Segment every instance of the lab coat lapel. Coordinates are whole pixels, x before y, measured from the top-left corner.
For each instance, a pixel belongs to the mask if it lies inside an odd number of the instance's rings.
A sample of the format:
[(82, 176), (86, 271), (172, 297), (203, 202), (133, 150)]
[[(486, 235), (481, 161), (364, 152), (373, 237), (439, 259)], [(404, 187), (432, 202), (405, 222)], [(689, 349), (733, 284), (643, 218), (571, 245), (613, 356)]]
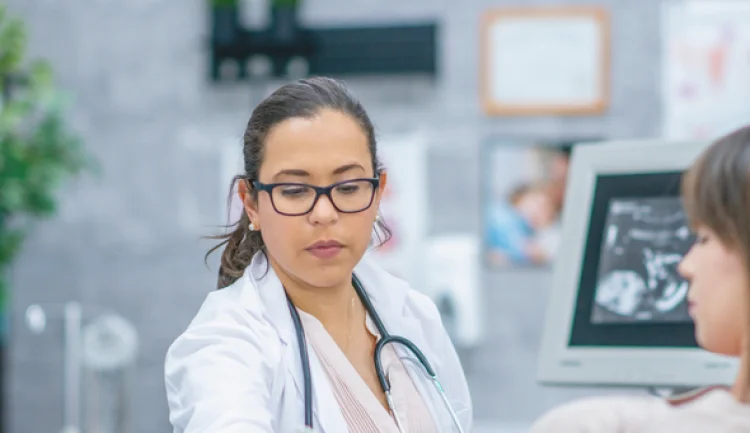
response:
[(426, 343), (421, 324), (417, 318), (406, 310), (407, 299), (410, 288), (407, 283), (393, 276), (365, 258), (355, 270), (355, 274), (360, 280), (371, 301), (373, 306), (389, 334), (405, 337), (410, 340), (430, 359), (434, 357)]
[[(267, 261), (260, 255), (256, 255), (249, 269), (251, 279), (266, 309), (266, 318), (277, 330), (284, 346), (284, 357), (288, 372), (292, 378), (301, 410), (299, 414), (299, 425), (302, 426), (304, 421), (304, 392), (303, 369), (299, 351), (299, 345), (291, 315), (287, 302), (283, 286), (272, 269), (266, 265)], [(331, 433), (348, 432), (347, 426), (331, 388), (327, 375), (313, 349), (308, 344), (308, 351), (312, 381), (314, 421), (318, 424), (320, 431)]]
[(312, 383), (314, 398), (314, 413), (322, 431), (331, 433), (348, 432), (348, 427), (344, 418), (337, 400), (336, 399), (328, 377), (319, 359), (314, 350), (310, 350), (310, 366), (312, 373)]
[[(341, 412), (326, 374), (314, 350), (309, 349), (309, 357), (312, 379), (313, 401), (313, 410), (314, 420), (318, 426), (317, 430), (330, 433), (347, 432), (348, 428)], [(299, 424), (302, 425), (304, 418), (304, 385), (301, 361), (296, 340), (291, 344), (286, 346), (285, 359), (289, 374), (293, 379), (299, 405), (302, 410), (299, 413)]]
[[(435, 364), (436, 357), (434, 352), (428, 344), (424, 334), (422, 325), (417, 318), (406, 310), (407, 299), (410, 288), (406, 282), (394, 277), (379, 267), (364, 260), (355, 271), (372, 302), (373, 306), (389, 334), (406, 338), (416, 345), (434, 368), (438, 368)], [(435, 401), (431, 396), (432, 385), (428, 380), (427, 373), (415, 368), (409, 368), (408, 373), (435, 421), (438, 421), (437, 412), (438, 408)], [(395, 343), (394, 347), (400, 358), (416, 358), (409, 350)]]
[[(379, 306), (373, 302), (373, 306), (377, 310), (386, 329), (390, 335), (405, 337), (417, 346), (431, 364), (435, 369), (435, 357), (433, 352), (427, 344), (419, 322), (416, 318), (402, 314), (397, 314), (391, 313), (400, 310), (390, 309), (386, 306)], [(429, 410), (433, 418), (437, 422), (437, 408), (434, 401), (431, 397), (431, 384), (428, 380), (428, 376), (426, 372), (422, 370), (414, 354), (403, 346), (395, 343), (394, 347), (399, 357), (403, 359), (408, 358), (415, 360), (418, 364), (412, 364), (408, 362), (404, 364), (411, 379)]]

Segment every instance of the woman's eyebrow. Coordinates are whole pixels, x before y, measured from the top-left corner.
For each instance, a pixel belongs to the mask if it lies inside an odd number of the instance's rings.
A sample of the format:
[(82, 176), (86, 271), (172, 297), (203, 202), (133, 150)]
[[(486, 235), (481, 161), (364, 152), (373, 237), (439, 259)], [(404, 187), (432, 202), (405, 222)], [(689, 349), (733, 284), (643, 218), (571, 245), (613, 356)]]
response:
[[(305, 170), (301, 169), (283, 169), (275, 174), (272, 179), (276, 179), (282, 176), (311, 177), (310, 173)], [(364, 170), (364, 168), (361, 164), (357, 163), (349, 163), (341, 166), (332, 171), (334, 175), (338, 175), (354, 169), (359, 169)]]

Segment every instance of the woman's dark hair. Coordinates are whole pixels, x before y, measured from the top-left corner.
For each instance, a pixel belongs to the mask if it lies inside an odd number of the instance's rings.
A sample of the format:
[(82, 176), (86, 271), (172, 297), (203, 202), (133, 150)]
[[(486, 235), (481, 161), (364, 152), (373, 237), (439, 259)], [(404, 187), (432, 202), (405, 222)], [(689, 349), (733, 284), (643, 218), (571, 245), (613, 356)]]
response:
[[(374, 128), (370, 119), (360, 102), (341, 82), (330, 78), (320, 77), (312, 77), (289, 83), (279, 88), (264, 100), (253, 110), (245, 131), (243, 141), (244, 173), (235, 176), (230, 187), (234, 186), (238, 181), (246, 181), (252, 188), (252, 182), (258, 180), (258, 173), (263, 160), (266, 137), (271, 129), (279, 123), (291, 118), (311, 118), (324, 109), (331, 109), (348, 115), (359, 124), (367, 138), (371, 157), (373, 172), (377, 175), (383, 170), (377, 156), (377, 146)], [(265, 255), (265, 245), (260, 231), (250, 231), (248, 215), (243, 211), (240, 219), (236, 224), (228, 226), (233, 230), (227, 234), (209, 237), (224, 240), (207, 252), (206, 257), (224, 245), (219, 272), (218, 288), (226, 287), (238, 279), (258, 251)], [(376, 224), (375, 236), (378, 246), (386, 242), (392, 233), (380, 218)], [(257, 191), (250, 189), (252, 197), (257, 200)], [(229, 200), (234, 199), (231, 191)]]
[[(717, 140), (705, 150), (683, 177), (682, 186), (682, 193), (684, 205), (692, 226), (709, 228), (722, 243), (738, 252), (743, 258), (746, 270), (750, 272), (750, 126), (746, 126)], [(743, 342), (743, 351), (750, 351), (750, 290), (747, 286), (742, 302), (746, 305), (747, 322), (746, 327), (748, 341)], [(743, 357), (745, 371), (750, 371), (750, 352)], [(750, 381), (748, 381), (741, 392), (747, 396), (750, 391)]]

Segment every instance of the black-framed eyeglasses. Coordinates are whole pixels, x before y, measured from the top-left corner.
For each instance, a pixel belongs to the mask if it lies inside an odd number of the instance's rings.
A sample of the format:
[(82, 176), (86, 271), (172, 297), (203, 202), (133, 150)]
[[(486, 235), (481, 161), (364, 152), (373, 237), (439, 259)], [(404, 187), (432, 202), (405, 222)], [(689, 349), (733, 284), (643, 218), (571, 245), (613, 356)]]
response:
[(358, 178), (335, 183), (328, 186), (322, 187), (301, 183), (277, 183), (265, 184), (258, 181), (252, 181), (253, 187), (259, 191), (266, 191), (269, 195), (274, 210), (281, 215), (290, 216), (300, 216), (311, 212), (321, 195), (326, 195), (336, 210), (342, 213), (356, 213), (364, 211), (372, 205), (379, 182), (379, 178)]

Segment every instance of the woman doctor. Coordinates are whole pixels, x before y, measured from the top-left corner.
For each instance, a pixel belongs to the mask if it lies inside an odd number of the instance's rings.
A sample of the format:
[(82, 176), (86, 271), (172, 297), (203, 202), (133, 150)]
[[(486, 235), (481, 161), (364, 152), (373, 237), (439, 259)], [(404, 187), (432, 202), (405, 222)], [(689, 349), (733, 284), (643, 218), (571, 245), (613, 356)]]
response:
[[(164, 368), (170, 420), (176, 433), (247, 433), (303, 431), (306, 425), (317, 432), (429, 432), (472, 431), (472, 403), (461, 364), (432, 301), (363, 257), (375, 233), (387, 236), (387, 228), (377, 219), (379, 202), (386, 184), (386, 175), (379, 165), (373, 125), (358, 100), (338, 81), (313, 77), (282, 86), (254, 109), (244, 135), (244, 174), (237, 177), (244, 213), (235, 230), (224, 239), (218, 290), (209, 294), (191, 324), (169, 348)], [(409, 341), (376, 347), (384, 332)], [(413, 344), (440, 382), (433, 382), (409, 344)]]

